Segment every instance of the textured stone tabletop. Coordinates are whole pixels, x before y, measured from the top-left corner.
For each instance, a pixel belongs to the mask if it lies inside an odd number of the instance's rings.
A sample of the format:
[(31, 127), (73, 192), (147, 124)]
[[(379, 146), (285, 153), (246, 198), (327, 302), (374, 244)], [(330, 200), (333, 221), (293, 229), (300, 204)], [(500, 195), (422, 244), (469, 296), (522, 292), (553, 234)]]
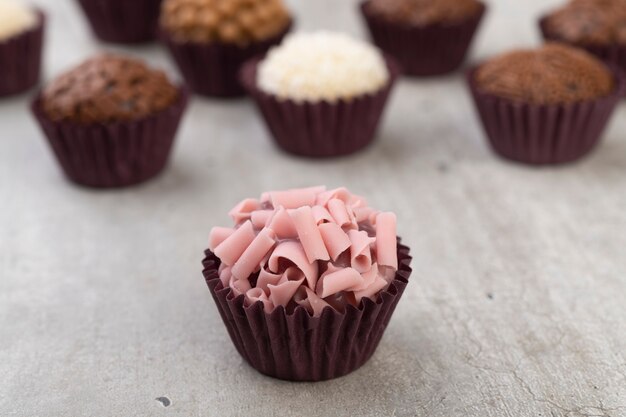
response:
[[(496, 159), (487, 147), (460, 74), (427, 80), (402, 80), (393, 94), (376, 144), (354, 157), (321, 162), (291, 158), (274, 148), (250, 102), (194, 99), (183, 124), (169, 169), (151, 183), (118, 191), (92, 191), (67, 184), (27, 110), (28, 96), (0, 100), (0, 416), (467, 416), (626, 417), (626, 130), (626, 104), (620, 107), (596, 153), (579, 163), (557, 168), (532, 169)], [(412, 249), (414, 274), (375, 356), (363, 367), (349, 376), (322, 383), (289, 383), (264, 377), (246, 365), (235, 352), (203, 280), (200, 263), (210, 226), (227, 223), (226, 211), (238, 201), (266, 189), (320, 184), (344, 185), (368, 197), (373, 206), (398, 212), (400, 234)], [(472, 50), (473, 62), (505, 48), (538, 43), (535, 18), (555, 2), (540, 0), (491, 0), (491, 8)], [(71, 0), (37, 0), (50, 14), (46, 56), (46, 79), (104, 47), (92, 39), (81, 16)], [(301, 29), (330, 28), (365, 35), (353, 0), (291, 0)], [(174, 71), (172, 64), (159, 46), (122, 49)]]

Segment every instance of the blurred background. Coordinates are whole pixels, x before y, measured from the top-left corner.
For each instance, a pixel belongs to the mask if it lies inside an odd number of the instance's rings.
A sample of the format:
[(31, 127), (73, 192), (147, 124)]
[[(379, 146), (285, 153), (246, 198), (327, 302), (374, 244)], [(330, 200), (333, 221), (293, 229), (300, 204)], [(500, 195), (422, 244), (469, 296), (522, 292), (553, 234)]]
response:
[[(595, 153), (577, 164), (554, 168), (531, 168), (499, 160), (489, 149), (471, 103), (462, 72), (429, 79), (401, 79), (391, 97), (375, 143), (357, 155), (321, 162), (288, 156), (274, 146), (251, 101), (193, 98), (183, 121), (168, 169), (154, 180), (139, 186), (105, 192), (81, 188), (66, 182), (28, 109), (34, 91), (0, 101), (0, 416), (116, 415), (177, 416), (273, 415), (504, 416), (626, 416), (626, 258), (622, 255), (626, 244), (626, 140), (626, 108), (621, 104)], [(259, 195), (261, 191), (319, 184), (346, 187), (367, 197), (373, 207), (397, 212), (401, 237), (412, 248), (414, 275), (374, 357), (361, 369), (343, 379), (313, 384), (295, 384), (266, 378), (247, 366), (234, 350), (201, 275), (201, 260), (211, 226), (228, 224), (227, 211), (241, 199)], [(48, 14), (43, 81), (48, 80), (99, 51), (116, 51), (137, 56), (179, 78), (174, 64), (160, 45), (118, 47), (97, 42), (75, 2), (68, 0), (32, 0)], [(466, 66), (507, 49), (540, 44), (537, 18), (562, 2), (555, 0), (490, 0), (488, 12), (475, 39)], [(331, 29), (367, 38), (356, 0), (288, 0), (298, 30)]]

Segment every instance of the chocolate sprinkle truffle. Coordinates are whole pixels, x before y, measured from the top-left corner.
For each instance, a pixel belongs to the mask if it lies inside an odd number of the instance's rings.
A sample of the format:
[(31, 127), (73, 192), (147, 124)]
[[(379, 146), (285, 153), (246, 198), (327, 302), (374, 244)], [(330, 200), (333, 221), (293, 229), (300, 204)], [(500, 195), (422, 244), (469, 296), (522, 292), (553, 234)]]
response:
[(170, 82), (162, 71), (150, 69), (140, 61), (116, 55), (103, 55), (88, 60), (74, 69), (60, 76), (48, 85), (42, 92), (42, 109), (52, 121), (68, 120), (83, 123), (104, 123), (125, 120), (134, 120), (151, 115), (165, 109), (177, 100), (179, 94), (177, 88)]
[(482, 9), (481, 4), (475, 0), (370, 0), (368, 6), (371, 12), (382, 17), (394, 22), (404, 23), (417, 26), (423, 26), (438, 23), (455, 23), (466, 20), (469, 17), (474, 16), (480, 13)]
[(262, 41), (277, 35), (290, 24), (290, 17), (281, 0), (165, 0), (162, 6), (161, 21), (161, 26), (173, 36), (177, 41), (189, 41), (203, 43), (219, 42), (244, 46), (254, 42)]
[(554, 43), (549, 43), (538, 49), (513, 51), (494, 58), (479, 67), (475, 74), (475, 81), (480, 91), (508, 99), (536, 104), (551, 104), (581, 101), (609, 95), (614, 90), (614, 77), (604, 64), (590, 54), (572, 47)]
[(563, 41), (579, 45), (608, 45), (615, 44), (626, 45), (626, 0), (574, 0), (549, 15), (544, 22), (546, 30)]

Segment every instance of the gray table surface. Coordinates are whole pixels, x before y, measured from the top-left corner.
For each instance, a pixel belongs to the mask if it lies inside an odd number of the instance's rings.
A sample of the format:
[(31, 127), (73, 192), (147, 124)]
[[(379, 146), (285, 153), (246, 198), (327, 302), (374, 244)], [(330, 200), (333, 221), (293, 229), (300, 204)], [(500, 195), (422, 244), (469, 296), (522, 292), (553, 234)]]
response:
[[(356, 156), (320, 162), (290, 158), (273, 147), (251, 102), (194, 99), (180, 132), (170, 166), (160, 177), (144, 185), (118, 191), (94, 191), (67, 183), (27, 110), (28, 96), (0, 100), (0, 416), (366, 416), (626, 416), (626, 109), (623, 104), (611, 123), (602, 145), (583, 162), (558, 168), (533, 169), (496, 159), (487, 147), (460, 74), (428, 80), (401, 80), (392, 98), (376, 144)], [(245, 364), (234, 350), (202, 278), (200, 262), (211, 226), (228, 223), (226, 211), (240, 199), (264, 190), (324, 183), (345, 186), (369, 197), (371, 205), (398, 213), (400, 233), (412, 249), (414, 274), (377, 351), (369, 363), (349, 376), (322, 383), (289, 383), (262, 376)], [(507, 48), (538, 43), (535, 18), (555, 3), (541, 0), (494, 0), (470, 57), (475, 61)], [(81, 15), (70, 0), (38, 0), (51, 15), (45, 59), (47, 79), (104, 47), (92, 39)], [(300, 29), (331, 28), (365, 36), (354, 0), (293, 0)], [(158, 46), (122, 49), (175, 72), (168, 58)], [(165, 408), (156, 398), (168, 397), (172, 404)]]

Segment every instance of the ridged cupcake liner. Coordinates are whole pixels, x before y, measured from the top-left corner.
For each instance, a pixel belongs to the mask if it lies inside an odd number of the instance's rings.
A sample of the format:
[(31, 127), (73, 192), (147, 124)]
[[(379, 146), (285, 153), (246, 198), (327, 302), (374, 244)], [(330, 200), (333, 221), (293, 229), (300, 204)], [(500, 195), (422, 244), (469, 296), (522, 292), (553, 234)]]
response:
[(40, 78), (41, 64), (45, 22), (45, 15), (41, 12), (37, 10), (38, 22), (34, 28), (10, 38), (4, 41), (0, 41), (0, 67), (1, 71), (0, 80), (0, 97), (21, 93), (31, 88), (37, 84)]
[(150, 42), (156, 39), (158, 22), (162, 0), (78, 0), (96, 37), (105, 42), (124, 44), (130, 44)]
[(181, 86), (178, 100), (165, 109), (150, 116), (135, 120), (102, 124), (98, 123), (84, 124), (67, 121), (52, 121), (42, 109), (41, 96), (36, 97), (31, 107), (33, 113), (67, 177), (75, 183), (86, 186), (100, 188), (108, 188), (128, 186), (142, 182), (158, 174), (166, 165), (179, 124), (188, 100), (188, 92)]
[(282, 32), (266, 40), (252, 43), (244, 48), (233, 44), (217, 43), (202, 44), (202, 43), (178, 41), (165, 30), (161, 29), (160, 36), (172, 56), (188, 85), (194, 93), (206, 96), (227, 98), (244, 96), (246, 92), (240, 83), (238, 75), (242, 65), (252, 57), (266, 53), (273, 46), (279, 44), (294, 24), (290, 23)]
[(296, 155), (315, 158), (335, 157), (353, 153), (369, 145), (374, 139), (387, 100), (400, 71), (398, 66), (392, 58), (385, 57), (390, 77), (388, 83), (378, 91), (372, 94), (364, 94), (349, 100), (339, 100), (332, 103), (327, 101), (311, 102), (299, 102), (288, 99), (281, 99), (274, 95), (266, 93), (257, 87), (257, 67), (262, 59), (257, 57), (246, 63), (241, 72), (242, 83), (255, 102), (268, 128), (279, 147), (288, 152)]
[(539, 20), (539, 28), (545, 41), (554, 41), (568, 44), (569, 45), (583, 49), (597, 57), (610, 65), (620, 69), (625, 77), (626, 75), (626, 45), (620, 45), (616, 44), (612, 45), (582, 45), (569, 42), (550, 30), (547, 22), (548, 16), (545, 16)]
[(399, 268), (394, 279), (386, 290), (380, 293), (376, 301), (365, 297), (357, 308), (349, 304), (342, 313), (332, 308), (326, 308), (319, 317), (312, 317), (301, 305), (289, 312), (281, 306), (266, 314), (260, 301), (245, 307), (243, 295), (235, 297), (230, 288), (224, 288), (218, 276), (220, 261), (209, 249), (205, 251), (203, 275), (232, 341), (240, 355), (254, 368), (265, 375), (291, 381), (316, 381), (332, 379), (345, 375), (359, 368), (371, 357), (380, 341), (411, 274), (409, 248), (398, 244)]
[(614, 68), (615, 90), (609, 95), (595, 99), (563, 104), (542, 105), (523, 103), (480, 91), (475, 79), (475, 73), (478, 67), (474, 67), (467, 72), (466, 77), (475, 104), (486, 135), (494, 151), (505, 158), (532, 165), (558, 164), (575, 161), (589, 153), (599, 141), (604, 130), (624, 91), (624, 80), (619, 71)]
[(396, 59), (402, 68), (403, 74), (415, 76), (429, 76), (442, 75), (458, 69), (464, 61), (476, 31), (486, 11), (486, 6), (481, 3), (481, 9), (479, 13), (462, 22), (449, 24), (439, 23), (422, 26), (391, 22), (371, 12), (368, 7), (369, 0), (361, 3), (361, 11), (374, 43), (382, 50)]

